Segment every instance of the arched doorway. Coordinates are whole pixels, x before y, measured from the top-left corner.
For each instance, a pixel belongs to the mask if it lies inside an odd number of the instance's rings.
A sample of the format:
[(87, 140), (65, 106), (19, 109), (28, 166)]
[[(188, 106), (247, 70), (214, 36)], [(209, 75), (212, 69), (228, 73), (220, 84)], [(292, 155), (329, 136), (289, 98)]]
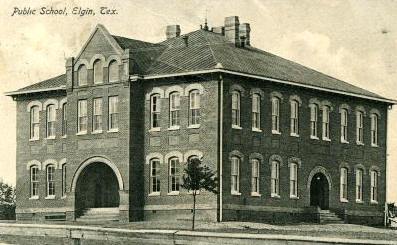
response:
[(324, 210), (325, 210), (329, 209), (329, 183), (326, 176), (323, 173), (319, 172), (312, 177), (310, 184), (310, 206), (317, 206)]
[(75, 206), (77, 213), (80, 213), (82, 210), (92, 208), (119, 207), (120, 200), (119, 193), (119, 189), (120, 189), (118, 177), (114, 171), (114, 169), (107, 164), (100, 162), (91, 162), (87, 165), (81, 167), (83, 169), (79, 169), (78, 176), (74, 176), (78, 179), (74, 180), (75, 196)]

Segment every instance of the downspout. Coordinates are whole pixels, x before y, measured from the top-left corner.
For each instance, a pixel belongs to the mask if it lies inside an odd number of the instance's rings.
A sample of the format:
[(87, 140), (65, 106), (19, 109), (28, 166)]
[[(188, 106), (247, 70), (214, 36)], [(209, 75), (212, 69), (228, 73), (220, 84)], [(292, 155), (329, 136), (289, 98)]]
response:
[(385, 167), (385, 179), (386, 177), (385, 184), (385, 195), (384, 220), (384, 224), (385, 228), (387, 226), (388, 218), (388, 208), (387, 204), (388, 200), (388, 176), (389, 178), (388, 163), (389, 156), (388, 151), (388, 145), (390, 142), (388, 134), (389, 130), (390, 123), (389, 122), (389, 112), (392, 108), (393, 105), (389, 105), (386, 112), (386, 141), (385, 152), (386, 156)]
[(222, 74), (219, 74), (219, 99), (218, 104), (219, 132), (219, 148), (218, 146), (219, 152), (218, 151), (219, 156), (219, 222), (222, 222), (223, 210), (223, 79)]

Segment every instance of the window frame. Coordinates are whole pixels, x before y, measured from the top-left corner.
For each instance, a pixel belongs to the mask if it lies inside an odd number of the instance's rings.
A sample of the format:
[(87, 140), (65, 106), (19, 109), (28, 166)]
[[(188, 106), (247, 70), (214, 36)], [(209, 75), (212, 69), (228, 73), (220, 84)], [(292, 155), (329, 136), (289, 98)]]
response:
[(261, 101), (262, 99), (260, 94), (258, 93), (253, 93), (251, 103), (252, 101), (252, 111), (251, 113), (252, 119), (251, 123), (252, 131), (261, 132), (262, 132), (261, 127)]
[(63, 163), (61, 167), (62, 173), (62, 181), (61, 185), (62, 183), (61, 189), (62, 187), (62, 197), (65, 197), (66, 196), (67, 188), (66, 180), (67, 174), (67, 167), (65, 162), (64, 165)]
[(150, 96), (150, 129), (153, 130), (160, 129), (161, 127), (160, 122), (161, 108), (161, 104), (160, 99), (161, 97), (159, 93), (155, 93)]
[(103, 73), (104, 68), (103, 61), (100, 59), (96, 59), (93, 63), (93, 84), (96, 85), (103, 84), (104, 82), (104, 78), (103, 80), (104, 75), (104, 71)]
[(201, 117), (200, 113), (201, 105), (201, 95), (199, 90), (197, 89), (192, 89), (194, 90), (189, 91), (189, 127), (196, 127), (200, 126), (200, 121)]
[[(108, 82), (110, 83), (114, 83), (120, 81), (120, 69), (118, 61), (114, 59), (109, 62), (108, 69)], [(115, 72), (117, 75), (116, 79), (113, 79), (116, 77), (111, 77), (112, 71), (112, 66), (113, 67), (116, 67), (114, 69), (116, 69)]]
[[(108, 132), (118, 132), (119, 130), (119, 97), (118, 95), (108, 96)], [(114, 103), (113, 101), (114, 99)]]
[[(55, 198), (55, 173), (56, 168), (54, 164), (50, 164), (46, 166), (46, 199)], [(52, 172), (49, 170), (52, 169)]]
[(273, 160), (271, 163), (271, 197), (280, 198), (280, 182), (280, 162), (276, 160)]
[(340, 170), (340, 201), (343, 202), (348, 202), (348, 168), (346, 167), (341, 167)]
[(357, 111), (356, 114), (356, 144), (359, 145), (364, 145), (364, 112), (360, 111)]
[(36, 165), (34, 165), (29, 168), (30, 173), (30, 199), (38, 199), (39, 197), (39, 167)]
[(379, 117), (377, 114), (373, 113), (371, 115), (371, 146), (376, 147), (380, 146), (379, 145)]
[(46, 106), (46, 139), (54, 139), (56, 136), (56, 108), (54, 104), (50, 104)]
[(291, 100), (290, 103), (290, 136), (299, 137), (299, 102), (296, 100)]
[(241, 158), (240, 158), (237, 156), (232, 156), (230, 160), (231, 164), (231, 195), (241, 195), (240, 190), (240, 168)]
[(299, 167), (298, 163), (293, 162), (289, 164), (290, 176), (289, 177), (290, 196), (291, 199), (297, 199), (299, 198), (298, 189), (298, 167)]
[(180, 127), (180, 112), (181, 96), (180, 92), (176, 91), (174, 91), (169, 94), (169, 129), (179, 129)]
[(281, 134), (280, 127), (280, 109), (281, 99), (275, 96), (271, 98), (272, 106), (272, 134)]
[(77, 112), (78, 110), (77, 119), (77, 135), (86, 134), (87, 134), (88, 128), (88, 103), (87, 99), (82, 99), (78, 100), (78, 106)]
[(92, 115), (92, 133), (101, 133), (103, 130), (103, 97), (93, 98)]
[[(149, 195), (152, 196), (160, 195), (161, 191), (161, 181), (160, 176), (161, 166), (160, 159), (156, 158), (152, 158), (151, 160), (150, 158), (150, 171), (149, 175), (150, 179), (149, 187), (150, 187), (149, 191)], [(154, 187), (156, 188), (154, 192)], [(155, 182), (155, 186), (154, 184)]]
[(62, 106), (62, 131), (61, 133), (63, 137), (66, 137), (67, 135), (67, 103), (63, 103)]
[(341, 143), (349, 143), (348, 138), (348, 110), (344, 108), (341, 108), (340, 111), (340, 125)]
[[(30, 108), (30, 135), (29, 139), (32, 140), (39, 140), (40, 138), (40, 111), (39, 106), (35, 105)], [(36, 119), (38, 120), (35, 120)]]
[[(168, 183), (169, 181), (168, 195), (178, 195), (180, 191), (181, 179), (180, 168), (181, 168), (180, 164), (180, 160), (178, 157), (174, 156), (168, 159), (168, 177), (169, 175)], [(174, 173), (173, 171), (174, 168)]]
[(251, 159), (251, 196), (261, 196), (260, 193), (260, 160), (256, 158), (252, 158), (254, 159)]
[(363, 169), (356, 169), (355, 177), (355, 181), (356, 197), (356, 203), (363, 203), (363, 177), (364, 173)]
[[(86, 65), (82, 64), (78, 67), (77, 72), (77, 85), (80, 86), (87, 86), (88, 84), (88, 71)], [(84, 73), (81, 72), (85, 71), (84, 72)], [(84, 78), (83, 80), (81, 79)]]
[(237, 129), (241, 129), (241, 92), (237, 90), (233, 90), (232, 93), (231, 116), (232, 128)]
[(371, 203), (376, 204), (378, 203), (378, 188), (379, 180), (378, 176), (379, 174), (377, 170), (372, 170), (370, 171), (371, 181), (371, 189), (370, 193), (371, 197)]
[(325, 141), (331, 141), (330, 134), (330, 110), (331, 110), (330, 106), (326, 105), (322, 107), (322, 139)]

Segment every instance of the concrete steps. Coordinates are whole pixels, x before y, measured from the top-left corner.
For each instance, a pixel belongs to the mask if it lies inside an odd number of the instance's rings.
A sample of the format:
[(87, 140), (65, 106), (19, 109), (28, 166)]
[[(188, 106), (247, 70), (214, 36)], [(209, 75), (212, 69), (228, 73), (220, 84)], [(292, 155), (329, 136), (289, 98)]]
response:
[(344, 222), (338, 215), (333, 212), (332, 212), (329, 210), (320, 210), (318, 214), (319, 214), (319, 220), (321, 224), (327, 224), (331, 223), (336, 224), (343, 224)]
[(92, 222), (113, 221), (118, 221), (119, 219), (119, 208), (115, 207), (117, 208), (92, 208), (84, 210), (82, 215), (76, 219), (76, 221), (87, 222)]

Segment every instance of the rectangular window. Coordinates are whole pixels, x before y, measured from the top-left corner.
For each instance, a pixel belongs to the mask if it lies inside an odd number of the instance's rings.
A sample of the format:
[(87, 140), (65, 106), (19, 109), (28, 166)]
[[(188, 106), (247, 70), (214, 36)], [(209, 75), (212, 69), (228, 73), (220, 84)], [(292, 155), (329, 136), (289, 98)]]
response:
[(63, 164), (62, 167), (62, 196), (65, 196), (66, 194), (66, 186), (67, 188), (66, 181), (66, 164)]
[(261, 109), (261, 104), (260, 106), (261, 100), (261, 98), (259, 94), (253, 94), (252, 97), (252, 129), (255, 130), (259, 130), (260, 132), (260, 121), (261, 113), (260, 115)]
[(363, 112), (359, 111), (356, 114), (356, 138), (357, 144), (363, 144)]
[(363, 182), (363, 170), (359, 169), (356, 169), (356, 202), (362, 202), (363, 198), (362, 196), (363, 192), (362, 184)]
[(150, 193), (160, 193), (160, 171), (160, 162), (158, 159), (155, 159), (151, 160), (150, 179)]
[(160, 108), (160, 96), (159, 94), (155, 94), (151, 96), (151, 119), (150, 117), (151, 123), (151, 128), (159, 128), (160, 126), (160, 113), (161, 109)]
[(47, 196), (54, 196), (55, 194), (55, 181), (54, 177), (55, 173), (55, 166), (53, 165), (49, 165), (47, 168)]
[(189, 95), (189, 125), (199, 125), (200, 123), (200, 95), (198, 90), (192, 90)]
[(292, 197), (293, 198), (298, 196), (298, 167), (296, 163), (291, 163), (290, 166), (290, 197)]
[(171, 158), (169, 161), (169, 185), (170, 187), (169, 192), (179, 192), (180, 178), (180, 172), (179, 159), (177, 158)]
[(376, 203), (377, 203), (378, 199), (378, 172), (376, 171), (371, 171), (371, 202)]
[(271, 175), (271, 196), (274, 197), (279, 197), (279, 162), (275, 161), (272, 162)]
[(31, 108), (30, 115), (30, 121), (31, 125), (30, 126), (30, 139), (39, 139), (39, 130), (40, 126), (39, 121), (39, 108), (38, 106), (34, 106)]
[(279, 112), (280, 100), (278, 98), (274, 97), (272, 99), (272, 132), (275, 133), (280, 133), (279, 126)]
[(299, 105), (297, 101), (291, 101), (291, 105), (290, 126), (290, 133), (292, 136), (296, 136), (299, 135), (299, 123), (298, 119), (299, 115)]
[(348, 122), (348, 113), (346, 109), (342, 109), (341, 112), (341, 142), (343, 143), (347, 143), (348, 141), (348, 134), (347, 130)]
[(110, 96), (109, 99), (109, 105), (108, 112), (109, 110), (108, 127), (109, 131), (116, 130), (118, 130), (119, 125), (118, 124), (119, 115), (118, 106), (119, 100), (118, 96)]
[(252, 188), (251, 193), (253, 195), (258, 195), (260, 191), (259, 190), (259, 160), (257, 159), (252, 159), (252, 175), (251, 184)]
[(372, 114), (371, 117), (371, 145), (374, 146), (378, 146), (378, 116), (376, 114)]
[(180, 110), (180, 95), (178, 92), (174, 92), (170, 94), (170, 127), (178, 127), (180, 124), (180, 118), (179, 114)]
[(87, 100), (79, 100), (78, 103), (78, 123), (77, 127), (78, 133), (87, 133), (87, 123), (88, 119), (87, 114)]
[(46, 130), (46, 137), (49, 138), (55, 137), (55, 128), (56, 116), (55, 105), (51, 104), (53, 105), (48, 105), (46, 109), (46, 117), (47, 121)]
[(236, 157), (232, 157), (231, 162), (231, 194), (239, 194), (239, 169), (240, 159)]
[(318, 106), (314, 104), (313, 103), (310, 107), (310, 122), (311, 134), (311, 138), (318, 138), (317, 124), (318, 118)]
[(62, 136), (66, 136), (67, 134), (67, 103), (64, 103), (62, 106)]
[(239, 128), (241, 126), (240, 117), (240, 102), (241, 104), (240, 92), (236, 91), (233, 91), (232, 96), (232, 126)]
[(31, 197), (38, 197), (39, 195), (39, 180), (38, 178), (39, 174), (39, 170), (37, 166), (34, 166), (30, 168), (30, 173), (31, 191)]
[(324, 106), (323, 109), (322, 128), (323, 136), (323, 140), (330, 140), (329, 128), (330, 118), (329, 119), (330, 108), (328, 106)]
[(348, 174), (347, 176), (348, 171), (347, 168), (341, 168), (340, 173), (340, 200), (343, 201), (347, 201), (348, 199), (347, 195), (348, 191), (348, 184), (347, 179), (348, 181)]
[(102, 101), (103, 103), (102, 98), (95, 98), (93, 101), (93, 132), (101, 132), (102, 130)]

